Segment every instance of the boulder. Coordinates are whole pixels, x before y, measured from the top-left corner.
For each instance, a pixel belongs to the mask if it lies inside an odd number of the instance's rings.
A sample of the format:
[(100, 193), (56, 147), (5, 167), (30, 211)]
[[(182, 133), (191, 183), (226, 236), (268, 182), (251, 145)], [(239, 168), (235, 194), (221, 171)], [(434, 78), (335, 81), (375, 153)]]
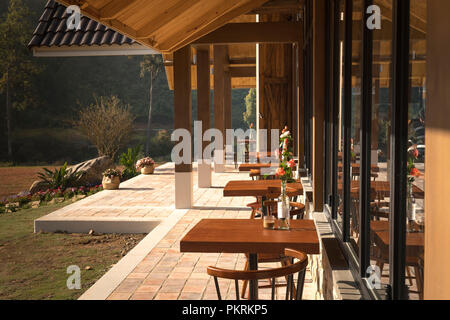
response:
[[(67, 171), (70, 173), (76, 171), (84, 171), (85, 173), (80, 180), (78, 184), (79, 186), (90, 185), (98, 185), (102, 183), (103, 173), (106, 169), (115, 167), (112, 161), (108, 156), (103, 156), (97, 158), (86, 161), (67, 168)], [(29, 190), (30, 193), (33, 194), (37, 192), (46, 190), (50, 187), (46, 182), (38, 180), (33, 183)]]
[(49, 189), (49, 185), (46, 182), (39, 180), (35, 181), (34, 181), (29, 190), (30, 193), (33, 194), (41, 191), (45, 191)]
[(102, 183), (103, 173), (106, 169), (114, 167), (113, 161), (107, 156), (103, 156), (97, 158), (86, 161), (73, 166), (68, 167), (68, 173), (73, 172), (76, 170), (79, 172), (84, 170), (85, 173), (79, 182), (79, 185), (98, 185)]

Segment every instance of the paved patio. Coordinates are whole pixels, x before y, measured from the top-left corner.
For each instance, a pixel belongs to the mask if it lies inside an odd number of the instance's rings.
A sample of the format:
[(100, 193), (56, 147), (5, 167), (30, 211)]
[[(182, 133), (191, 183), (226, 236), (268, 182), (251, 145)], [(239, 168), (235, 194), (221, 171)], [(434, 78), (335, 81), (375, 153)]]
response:
[[(213, 173), (213, 188), (199, 189), (197, 185), (197, 174), (194, 165), (194, 208), (189, 210), (178, 210), (174, 208), (174, 165), (169, 163), (156, 169), (154, 175), (137, 177), (122, 184), (118, 191), (104, 191), (52, 213), (44, 219), (72, 220), (89, 218), (95, 220), (118, 218), (122, 221), (137, 219), (156, 219), (161, 222), (131, 251), (87, 291), (79, 299), (197, 299), (217, 299), (213, 280), (206, 273), (207, 266), (216, 265), (223, 268), (243, 269), (246, 257), (242, 254), (221, 254), (179, 253), (179, 240), (202, 218), (236, 218), (249, 219), (250, 210), (244, 206), (255, 199), (249, 197), (236, 197), (224, 198), (222, 189), (228, 180), (249, 179), (248, 173), (239, 173), (231, 166), (227, 166), (227, 173)], [(304, 299), (315, 299), (316, 292), (309, 271), (306, 276)], [(228, 299), (235, 299), (234, 284), (229, 281), (220, 281), (222, 295)], [(260, 299), (270, 298), (270, 289), (260, 291)], [(285, 288), (278, 288), (279, 294), (284, 295)], [(260, 267), (278, 266), (265, 264)]]

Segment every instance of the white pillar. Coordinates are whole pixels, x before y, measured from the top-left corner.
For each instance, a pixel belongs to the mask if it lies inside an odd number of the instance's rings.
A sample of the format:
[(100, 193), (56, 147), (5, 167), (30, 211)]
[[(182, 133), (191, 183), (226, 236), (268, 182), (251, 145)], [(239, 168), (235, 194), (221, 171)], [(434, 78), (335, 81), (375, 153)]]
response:
[(210, 188), (212, 183), (212, 168), (210, 163), (204, 162), (200, 162), (202, 163), (198, 163), (198, 187), (201, 188)]
[(192, 172), (175, 172), (175, 208), (180, 209), (187, 209), (192, 208), (193, 204), (193, 176)]

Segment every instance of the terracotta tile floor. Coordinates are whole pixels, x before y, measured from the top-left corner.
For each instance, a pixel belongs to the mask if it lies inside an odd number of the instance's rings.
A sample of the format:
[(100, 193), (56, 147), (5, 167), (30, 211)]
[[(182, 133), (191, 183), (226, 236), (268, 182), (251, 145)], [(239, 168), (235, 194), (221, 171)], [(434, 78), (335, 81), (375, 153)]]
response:
[[(231, 269), (244, 269), (245, 256), (241, 254), (215, 253), (179, 253), (179, 243), (182, 238), (201, 218), (237, 218), (248, 219), (250, 210), (244, 208), (246, 203), (252, 202), (254, 198), (224, 198), (222, 194), (222, 188), (228, 180), (249, 179), (247, 173), (228, 172), (219, 174), (213, 173), (213, 188), (205, 189), (198, 189), (195, 185), (194, 194), (195, 208), (188, 211), (166, 235), (108, 297), (109, 300), (118, 299), (163, 299), (167, 300), (178, 299), (182, 300), (209, 299), (216, 300), (217, 296), (213, 280), (206, 273), (206, 267), (211, 266), (218, 266)], [(169, 202), (173, 203), (174, 181), (173, 175), (165, 175), (153, 180), (151, 186), (155, 189), (146, 191), (146, 198), (156, 205), (167, 206)], [(234, 282), (223, 280), (219, 280), (222, 296), (226, 299), (235, 299), (235, 293)], [(315, 299), (315, 291), (309, 270), (306, 276), (303, 299)], [(260, 299), (270, 299), (270, 289), (261, 289), (260, 294)], [(281, 287), (277, 289), (277, 295), (284, 297), (285, 288)], [(164, 205), (161, 201), (160, 185), (165, 190)], [(136, 181), (137, 185), (129, 186), (130, 189), (141, 186), (142, 181)], [(259, 267), (276, 267), (278, 264), (264, 264)], [(133, 197), (132, 193), (123, 193), (129, 197)], [(234, 171), (232, 167), (228, 167), (227, 171)], [(196, 172), (194, 179), (196, 183)]]
[[(202, 218), (236, 218), (249, 219), (250, 210), (244, 206), (255, 199), (251, 197), (223, 197), (223, 188), (229, 180), (250, 180), (248, 173), (238, 173), (233, 166), (228, 166), (225, 173), (213, 173), (213, 187), (201, 190), (197, 186), (197, 173), (194, 165), (194, 208), (187, 211), (162, 239), (145, 257), (120, 283), (106, 299), (112, 300), (139, 299), (217, 299), (213, 280), (206, 273), (206, 268), (211, 265), (232, 269), (243, 269), (245, 262), (245, 256), (241, 254), (221, 254), (179, 253), (179, 240)], [(154, 175), (141, 175), (122, 184), (119, 190), (101, 192), (50, 214), (49, 216), (69, 219), (88, 216), (101, 218), (114, 216), (124, 218), (166, 218), (176, 210), (174, 206), (174, 164), (168, 163), (157, 168)], [(235, 288), (231, 281), (219, 280), (222, 296), (226, 299), (235, 299)], [(316, 291), (312, 283), (311, 275), (307, 272), (303, 299), (314, 299)], [(270, 289), (260, 290), (260, 298), (270, 298)], [(283, 296), (285, 288), (278, 288), (276, 292)], [(266, 264), (259, 267), (272, 267)]]

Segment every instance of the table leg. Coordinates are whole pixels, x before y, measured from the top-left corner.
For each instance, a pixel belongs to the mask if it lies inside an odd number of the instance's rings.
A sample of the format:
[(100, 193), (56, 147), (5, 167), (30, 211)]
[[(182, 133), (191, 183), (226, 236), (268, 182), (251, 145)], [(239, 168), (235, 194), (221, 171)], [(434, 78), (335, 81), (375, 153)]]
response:
[(261, 199), (261, 204), (262, 214), (262, 218), (268, 214), (267, 211), (266, 205), (265, 207), (264, 205), (265, 200), (266, 202), (266, 197), (264, 196), (262, 196)]
[[(258, 300), (258, 280), (250, 280), (249, 283), (249, 300)], [(258, 270), (258, 265), (257, 254), (253, 253), (249, 253), (249, 270)]]

